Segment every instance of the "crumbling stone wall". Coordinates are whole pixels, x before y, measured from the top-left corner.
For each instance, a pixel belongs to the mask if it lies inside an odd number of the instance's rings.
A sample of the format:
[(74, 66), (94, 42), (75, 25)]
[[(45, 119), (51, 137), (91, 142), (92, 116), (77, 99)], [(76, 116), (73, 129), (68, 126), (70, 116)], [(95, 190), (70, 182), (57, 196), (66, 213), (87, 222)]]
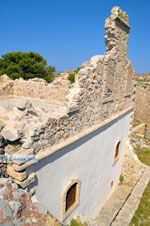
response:
[(148, 85), (147, 85), (144, 83), (137, 83), (136, 93), (135, 98), (135, 105), (134, 116), (135, 118), (140, 120), (145, 123), (150, 125), (150, 84)]
[(27, 81), (23, 79), (17, 79), (14, 81), (10, 79), (6, 76), (1, 76), (0, 79), (0, 97), (26, 97), (40, 99), (45, 100), (49, 102), (56, 102), (61, 103), (65, 102), (65, 95), (66, 95), (70, 85), (68, 80), (64, 79), (62, 78), (64, 77), (58, 78), (50, 84), (49, 84), (45, 81), (42, 79), (35, 78)]
[(92, 57), (90, 61), (83, 64), (80, 70), (76, 76), (76, 81), (73, 87), (69, 90), (69, 94), (66, 96), (68, 99), (70, 104), (74, 105), (76, 103), (80, 110), (80, 115), (82, 119), (82, 127), (84, 123), (86, 126), (90, 126), (99, 122), (99, 121), (109, 117), (113, 114), (133, 105), (132, 101), (133, 95), (134, 85), (132, 81), (133, 77), (133, 69), (130, 62), (127, 57), (127, 44), (130, 27), (128, 24), (128, 18), (127, 14), (117, 7), (114, 7), (111, 12), (111, 16), (106, 20), (105, 24), (106, 56), (96, 56)]
[[(133, 98), (134, 84), (132, 80), (133, 78), (133, 69), (130, 62), (127, 57), (127, 45), (130, 28), (127, 14), (118, 7), (113, 7), (110, 17), (106, 21), (105, 25), (106, 55), (102, 56), (100, 55), (92, 57), (89, 61), (84, 63), (81, 67), (75, 78), (75, 82), (68, 90), (68, 85), (65, 91), (61, 93), (61, 85), (59, 90), (59, 94), (62, 98), (63, 106), (58, 107), (54, 106), (50, 111), (38, 107), (33, 103), (33, 99), (26, 101), (24, 100), (16, 103), (9, 107), (5, 104), (0, 107), (0, 115), (3, 119), (3, 127), (1, 131), (2, 137), (9, 142), (9, 149), (7, 144), (4, 149), (5, 153), (13, 153), (16, 148), (15, 144), (16, 140), (19, 141), (19, 147), (17, 151), (18, 155), (35, 155), (37, 158), (45, 152), (52, 153), (57, 145), (64, 143), (68, 143), (69, 139), (73, 142), (73, 140), (79, 138), (90, 129), (101, 124), (104, 120), (109, 119), (113, 116), (119, 114), (123, 111), (126, 112), (133, 107)], [(13, 82), (13, 88), (8, 90), (17, 96), (36, 97), (43, 98), (48, 101), (51, 93), (51, 89), (54, 84), (47, 85), (46, 83), (39, 84), (36, 80), (27, 82), (20, 80), (9, 82), (7, 87), (10, 87)], [(19, 163), (16, 160), (8, 169), (8, 174), (15, 178), (17, 183), (24, 187), (28, 185), (33, 179), (35, 175), (28, 175), (23, 169), (23, 162)], [(21, 85), (26, 84), (23, 89)], [(20, 168), (17, 166), (22, 164)], [(45, 92), (44, 94), (40, 92)]]

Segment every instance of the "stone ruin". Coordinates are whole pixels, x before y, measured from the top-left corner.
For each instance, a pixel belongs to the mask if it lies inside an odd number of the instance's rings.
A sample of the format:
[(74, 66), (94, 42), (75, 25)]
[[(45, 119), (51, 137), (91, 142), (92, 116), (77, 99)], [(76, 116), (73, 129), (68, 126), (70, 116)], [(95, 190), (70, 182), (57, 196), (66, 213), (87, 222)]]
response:
[(22, 79), (18, 79), (14, 81), (10, 80), (6, 75), (0, 77), (0, 143), (0, 151), (3, 156), (1, 163), (5, 165), (7, 162), (7, 174), (13, 178), (17, 184), (24, 188), (34, 181), (35, 175), (34, 173), (28, 175), (25, 169), (30, 165), (49, 155), (64, 146), (80, 138), (97, 128), (98, 125), (106, 122), (121, 112), (125, 112), (133, 108), (133, 93), (134, 89), (133, 76), (134, 72), (131, 63), (128, 59), (128, 40), (130, 28), (127, 14), (118, 7), (114, 7), (109, 18), (105, 21), (105, 31), (106, 55), (99, 55), (92, 57), (89, 61), (82, 64), (79, 71), (75, 76), (75, 83), (71, 84), (65, 79), (53, 81), (50, 85), (40, 79), (33, 79), (26, 81)]
[[(20, 221), (17, 216), (21, 211), (25, 223), (29, 222), (28, 215), (33, 217), (33, 222), (40, 225), (46, 220), (51, 225), (61, 225), (58, 221), (51, 216), (45, 208), (44, 214), (39, 212), (44, 209), (36, 203), (34, 194), (35, 193), (34, 184), (36, 182), (38, 172), (32, 172), (30, 166), (37, 164), (42, 160), (59, 151), (61, 152), (63, 148), (79, 140), (111, 122), (115, 126), (114, 120), (123, 115), (131, 114), (133, 107), (135, 88), (134, 79), (134, 72), (131, 63), (128, 59), (128, 41), (130, 29), (128, 15), (118, 7), (114, 7), (109, 18), (105, 21), (105, 32), (106, 54), (94, 56), (87, 62), (83, 63), (75, 76), (75, 82), (72, 84), (68, 81), (67, 74), (57, 78), (50, 84), (41, 79), (36, 78), (26, 81), (22, 79), (10, 80), (7, 75), (1, 75), (0, 80), (0, 177), (10, 177), (0, 179), (0, 183), (1, 193), (6, 192), (7, 199), (3, 201), (4, 205), (4, 209), (14, 207), (11, 216), (12, 221), (19, 225)], [(131, 191), (141, 176), (144, 170), (133, 154), (130, 147), (123, 157), (122, 171), (127, 185)], [(19, 195), (20, 191), (25, 196), (15, 199), (13, 193)], [(27, 204), (26, 208), (22, 205), (23, 199)], [(111, 186), (115, 182), (111, 178)], [(29, 196), (33, 195), (31, 201)], [(4, 179), (4, 185), (1, 184)], [(27, 188), (30, 193), (28, 195)], [(125, 201), (121, 196), (121, 200)], [(66, 219), (64, 216), (62, 221)], [(37, 218), (39, 222), (34, 219)]]

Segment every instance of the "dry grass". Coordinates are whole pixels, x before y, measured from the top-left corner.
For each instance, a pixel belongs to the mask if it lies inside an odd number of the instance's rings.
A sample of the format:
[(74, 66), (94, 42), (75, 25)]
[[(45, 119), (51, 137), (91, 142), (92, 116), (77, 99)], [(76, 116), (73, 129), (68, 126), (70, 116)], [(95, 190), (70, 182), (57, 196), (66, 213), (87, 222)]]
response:
[[(130, 226), (149, 226), (150, 224), (150, 181), (146, 189), (145, 190), (140, 202), (138, 209), (136, 211), (134, 216), (131, 221)], [(137, 147), (135, 149), (137, 155), (141, 162), (149, 166), (150, 166), (150, 146), (149, 148), (145, 148)]]

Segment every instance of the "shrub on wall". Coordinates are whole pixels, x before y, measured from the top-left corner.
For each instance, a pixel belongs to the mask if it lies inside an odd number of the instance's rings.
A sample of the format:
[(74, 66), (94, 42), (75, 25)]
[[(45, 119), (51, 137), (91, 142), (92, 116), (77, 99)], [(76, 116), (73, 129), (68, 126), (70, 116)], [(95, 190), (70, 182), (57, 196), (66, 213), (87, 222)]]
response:
[(121, 184), (122, 182), (123, 184), (124, 178), (124, 176), (122, 175), (120, 175), (119, 179)]
[(55, 67), (49, 66), (47, 66), (47, 63), (43, 56), (40, 55), (40, 54), (32, 52), (13, 52), (2, 55), (2, 56), (0, 60), (0, 75), (6, 74), (12, 79), (16, 79), (20, 78), (27, 79), (35, 78), (36, 77), (45, 79), (47, 82), (51, 82), (53, 79), (53, 74), (51, 74), (55, 71)]
[(75, 74), (73, 73), (74, 74), (69, 74), (68, 78), (71, 83), (74, 83), (75, 81)]
[(74, 219), (73, 218), (68, 226), (84, 226), (84, 225), (79, 223)]
[(75, 73), (78, 73), (80, 69), (80, 67), (78, 67), (75, 71)]
[(75, 81), (75, 75), (79, 72), (80, 68), (78, 68), (73, 71), (74, 73), (69, 74), (68, 78), (71, 83), (74, 83)]
[(44, 78), (48, 83), (50, 83), (54, 80), (54, 76), (51, 74), (47, 76)]

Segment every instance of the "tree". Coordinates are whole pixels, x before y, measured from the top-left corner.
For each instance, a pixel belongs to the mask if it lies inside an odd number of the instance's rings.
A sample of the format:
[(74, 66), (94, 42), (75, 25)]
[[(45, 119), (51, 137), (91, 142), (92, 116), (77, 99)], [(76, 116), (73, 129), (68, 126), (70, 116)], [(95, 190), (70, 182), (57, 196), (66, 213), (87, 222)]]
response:
[(55, 67), (49, 66), (47, 66), (47, 63), (43, 56), (40, 55), (40, 54), (32, 52), (10, 52), (12, 53), (3, 54), (0, 60), (0, 75), (7, 74), (11, 79), (15, 79), (20, 78), (29, 79), (37, 77), (42, 78), (50, 82), (53, 80), (53, 75), (51, 74), (55, 71)]

